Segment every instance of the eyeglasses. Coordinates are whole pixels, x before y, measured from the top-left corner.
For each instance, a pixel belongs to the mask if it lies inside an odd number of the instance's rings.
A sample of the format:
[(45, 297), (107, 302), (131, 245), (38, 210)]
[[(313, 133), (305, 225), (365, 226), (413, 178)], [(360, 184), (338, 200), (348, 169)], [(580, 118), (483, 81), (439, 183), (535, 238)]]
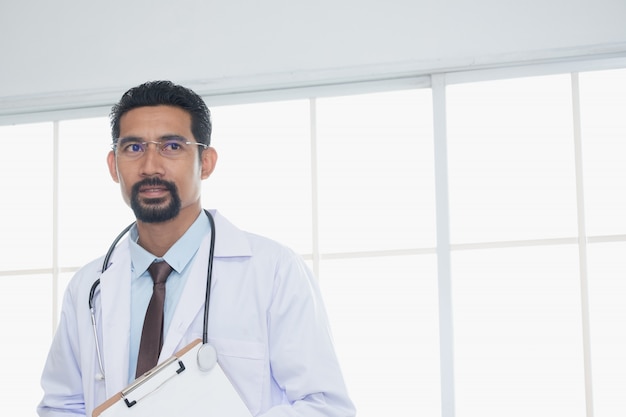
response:
[(122, 159), (133, 160), (141, 158), (146, 152), (149, 144), (154, 144), (157, 150), (161, 156), (172, 159), (183, 157), (193, 149), (193, 145), (201, 146), (203, 149), (207, 149), (209, 145), (195, 142), (188, 141), (181, 137), (168, 137), (158, 141), (142, 141), (136, 138), (121, 138), (117, 142), (112, 144), (112, 148), (116, 153), (117, 157)]

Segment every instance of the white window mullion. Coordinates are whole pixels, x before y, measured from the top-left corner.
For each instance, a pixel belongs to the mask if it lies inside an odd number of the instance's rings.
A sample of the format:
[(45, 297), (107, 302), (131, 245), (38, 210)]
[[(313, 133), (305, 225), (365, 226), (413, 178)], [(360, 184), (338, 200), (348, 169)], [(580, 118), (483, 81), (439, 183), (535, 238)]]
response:
[(311, 156), (310, 154), (311, 168), (312, 218), (312, 254), (313, 270), (314, 276), (319, 277), (320, 260), (319, 241), (319, 211), (318, 188), (318, 166), (317, 143), (317, 103), (315, 98), (311, 98), (309, 102), (310, 104), (310, 146)]
[(590, 327), (589, 310), (588, 278), (587, 255), (587, 235), (586, 231), (583, 177), (582, 137), (581, 128), (580, 99), (579, 78), (578, 73), (572, 73), (572, 96), (575, 157), (576, 181), (578, 236), (579, 260), (581, 296), (581, 309), (585, 387), (586, 413), (586, 417), (593, 417), (594, 413), (593, 400)]
[(52, 279), (52, 313), (51, 317), (53, 334), (56, 329), (57, 323), (57, 317), (59, 316), (58, 293), (60, 268), (59, 263), (59, 183), (59, 121), (53, 121), (53, 149), (52, 178), (53, 176), (52, 184), (53, 188), (52, 193)]
[(434, 74), (432, 79), (434, 139), (435, 178), (437, 239), (438, 285), (439, 295), (440, 358), (441, 380), (441, 395), (442, 417), (455, 417), (454, 349), (451, 270), (450, 248), (448, 186), (446, 110), (445, 74)]

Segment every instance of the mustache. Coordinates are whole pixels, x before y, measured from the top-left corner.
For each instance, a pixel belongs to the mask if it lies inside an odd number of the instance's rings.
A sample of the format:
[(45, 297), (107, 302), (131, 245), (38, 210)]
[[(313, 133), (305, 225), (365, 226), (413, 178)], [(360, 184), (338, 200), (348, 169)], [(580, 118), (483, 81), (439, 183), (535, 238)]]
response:
[(153, 187), (158, 186), (166, 188), (170, 193), (176, 192), (176, 187), (174, 183), (161, 179), (157, 177), (150, 178), (146, 178), (134, 184), (132, 188), (132, 194), (137, 195), (142, 187)]

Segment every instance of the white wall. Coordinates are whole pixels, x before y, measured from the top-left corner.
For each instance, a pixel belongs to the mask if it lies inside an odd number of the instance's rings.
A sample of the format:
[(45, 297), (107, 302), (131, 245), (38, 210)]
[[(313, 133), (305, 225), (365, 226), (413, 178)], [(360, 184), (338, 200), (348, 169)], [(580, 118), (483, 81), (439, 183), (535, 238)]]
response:
[(590, 54), (626, 55), (626, 0), (616, 0), (240, 0), (107, 0), (27, 0), (23, 1), (2, 1), (0, 5), (0, 117), (54, 108), (107, 105), (128, 87), (150, 79), (165, 78), (192, 85), (203, 94), (264, 89), (418, 74), (458, 68), (481, 67), (504, 62), (566, 58)]

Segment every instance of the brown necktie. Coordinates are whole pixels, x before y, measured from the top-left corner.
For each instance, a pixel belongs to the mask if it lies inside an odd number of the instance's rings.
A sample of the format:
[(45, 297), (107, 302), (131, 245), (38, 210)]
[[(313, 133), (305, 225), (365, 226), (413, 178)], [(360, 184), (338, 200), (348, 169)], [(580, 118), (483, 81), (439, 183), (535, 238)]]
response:
[(148, 270), (154, 282), (153, 293), (146, 312), (140, 343), (136, 372), (136, 377), (139, 377), (152, 368), (157, 365), (158, 359), (163, 343), (163, 318), (165, 295), (165, 283), (167, 278), (172, 270), (171, 266), (164, 262), (155, 262), (151, 264)]

